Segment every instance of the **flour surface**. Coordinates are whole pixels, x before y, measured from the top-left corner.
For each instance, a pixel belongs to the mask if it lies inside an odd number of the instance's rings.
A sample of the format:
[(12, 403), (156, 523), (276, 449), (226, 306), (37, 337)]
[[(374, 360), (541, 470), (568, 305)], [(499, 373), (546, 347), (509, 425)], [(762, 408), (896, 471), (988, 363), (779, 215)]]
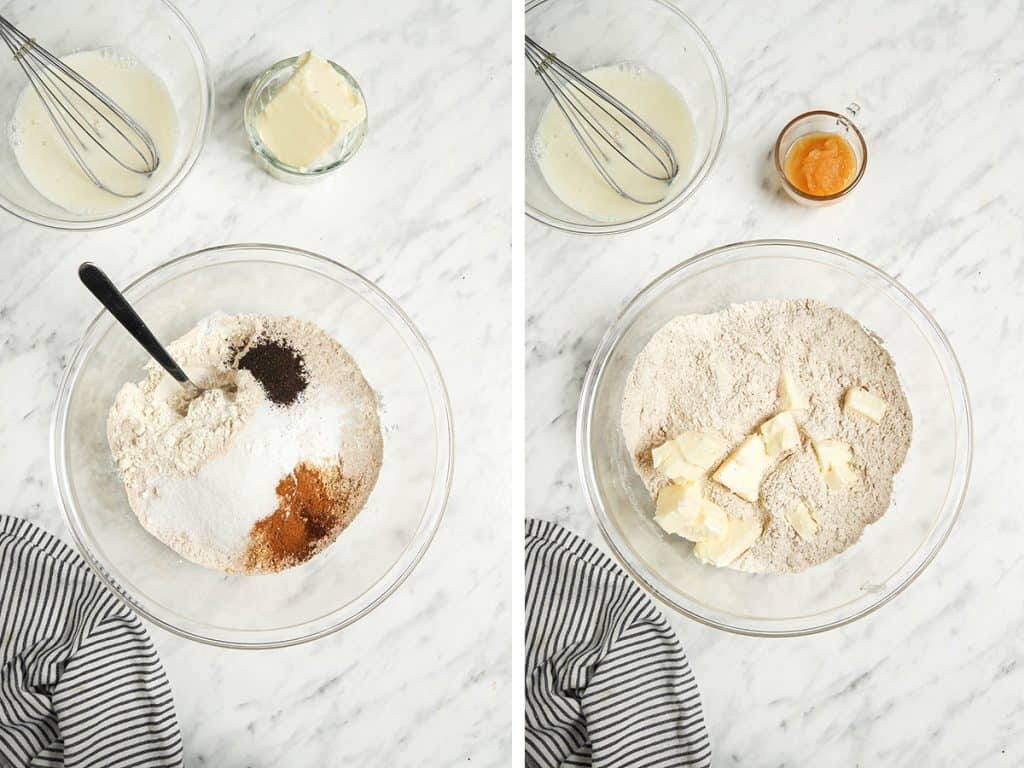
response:
[[(108, 439), (132, 509), (147, 530), (183, 556), (199, 564), (228, 571), (279, 570), (307, 559), (328, 545), (362, 508), (376, 481), (382, 458), (382, 441), (375, 394), (342, 345), (316, 326), (290, 317), (244, 315), (214, 315), (168, 346), (171, 354), (205, 391), (194, 398), (152, 361), (142, 381), (123, 385), (108, 416)], [(295, 541), (304, 531), (288, 533), (294, 539), (281, 543), (274, 557), (266, 555), (267, 545), (256, 545), (254, 526), (280, 510), (280, 484), (301, 466), (316, 474), (336, 508), (328, 527), (319, 522), (316, 539)], [(301, 356), (308, 382), (296, 401), (286, 406), (274, 402), (250, 371), (238, 366), (246, 351), (269, 338), (286, 344)]]
[[(762, 479), (758, 503), (747, 503), (711, 479), (704, 484), (707, 496), (734, 517), (755, 514), (764, 522), (764, 534), (731, 566), (746, 571), (776, 573), (798, 571), (832, 558), (858, 541), (865, 527), (880, 518), (889, 507), (894, 477), (905, 459), (912, 436), (912, 416), (892, 359), (879, 340), (845, 312), (811, 299), (743, 303), (716, 313), (675, 317), (655, 334), (637, 358), (623, 393), (621, 427), (634, 464), (653, 498), (666, 480), (652, 468), (651, 449), (685, 431), (718, 432), (728, 439), (731, 450), (779, 410), (778, 385), (782, 368), (796, 376), (810, 400), (810, 409), (794, 412), (802, 434), (801, 446), (781, 457)], [(827, 489), (817, 465), (811, 440), (838, 439), (853, 447), (856, 481), (841, 491)], [(884, 398), (889, 407), (880, 425), (843, 410), (842, 403), (847, 388), (862, 386)], [(820, 528), (812, 541), (801, 540), (784, 516), (801, 499), (812, 509)]]

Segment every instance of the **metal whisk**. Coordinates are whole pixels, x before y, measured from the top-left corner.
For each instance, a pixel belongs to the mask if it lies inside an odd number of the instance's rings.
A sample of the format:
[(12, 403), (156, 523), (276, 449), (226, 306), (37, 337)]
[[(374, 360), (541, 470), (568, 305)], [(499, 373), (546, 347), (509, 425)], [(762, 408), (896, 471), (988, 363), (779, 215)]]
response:
[(91, 82), (23, 33), (0, 14), (0, 35), (23, 70), (46, 111), (50, 120), (75, 162), (94, 185), (113, 195), (126, 198), (138, 196), (143, 189), (128, 192), (115, 190), (100, 178), (90, 161), (101, 156), (95, 154), (96, 147), (119, 167), (130, 173), (148, 177), (156, 171), (160, 162), (159, 154), (151, 135), (115, 102)]
[[(644, 120), (618, 99), (557, 57), (527, 35), (525, 39), (525, 56), (552, 96), (590, 161), (607, 184), (620, 196), (642, 205), (654, 205), (663, 201), (668, 193), (668, 186), (680, 171), (676, 157), (669, 143)], [(625, 160), (627, 165), (646, 178), (665, 183), (663, 195), (649, 199), (641, 199), (634, 193), (627, 192), (621, 181), (612, 172), (612, 161), (615, 155)]]

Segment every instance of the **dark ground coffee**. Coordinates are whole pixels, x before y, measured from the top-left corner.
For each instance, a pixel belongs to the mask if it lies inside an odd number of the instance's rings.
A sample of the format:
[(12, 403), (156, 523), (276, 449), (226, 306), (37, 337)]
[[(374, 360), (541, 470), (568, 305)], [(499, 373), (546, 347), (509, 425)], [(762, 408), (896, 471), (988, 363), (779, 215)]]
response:
[(237, 366), (240, 370), (248, 370), (262, 386), (268, 397), (274, 403), (286, 406), (291, 405), (305, 389), (308, 383), (308, 376), (303, 359), (299, 353), (282, 341), (265, 339), (254, 342), (238, 361)]

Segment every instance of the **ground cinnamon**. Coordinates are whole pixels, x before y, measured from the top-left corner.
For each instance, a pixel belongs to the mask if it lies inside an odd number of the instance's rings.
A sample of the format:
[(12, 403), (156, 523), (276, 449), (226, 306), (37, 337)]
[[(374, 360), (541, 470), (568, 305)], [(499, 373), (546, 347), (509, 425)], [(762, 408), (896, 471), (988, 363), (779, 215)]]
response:
[(250, 568), (275, 571), (306, 560), (312, 556), (347, 523), (351, 512), (348, 492), (338, 466), (331, 470), (300, 462), (291, 473), (280, 480), (276, 488), (279, 503), (274, 513), (256, 522), (250, 533), (250, 544), (247, 560)]

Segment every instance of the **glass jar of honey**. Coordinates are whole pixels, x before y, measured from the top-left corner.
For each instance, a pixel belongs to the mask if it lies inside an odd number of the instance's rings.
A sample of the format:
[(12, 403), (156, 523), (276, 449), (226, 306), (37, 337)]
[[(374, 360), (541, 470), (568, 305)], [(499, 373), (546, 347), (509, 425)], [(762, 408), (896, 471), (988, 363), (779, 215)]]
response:
[(845, 110), (846, 114), (823, 110), (815, 110), (798, 115), (783, 128), (779, 135), (774, 148), (774, 162), (783, 187), (790, 197), (801, 204), (813, 206), (830, 204), (844, 197), (858, 184), (864, 173), (867, 162), (867, 149), (864, 137), (852, 120), (860, 109), (858, 104), (851, 104)]

